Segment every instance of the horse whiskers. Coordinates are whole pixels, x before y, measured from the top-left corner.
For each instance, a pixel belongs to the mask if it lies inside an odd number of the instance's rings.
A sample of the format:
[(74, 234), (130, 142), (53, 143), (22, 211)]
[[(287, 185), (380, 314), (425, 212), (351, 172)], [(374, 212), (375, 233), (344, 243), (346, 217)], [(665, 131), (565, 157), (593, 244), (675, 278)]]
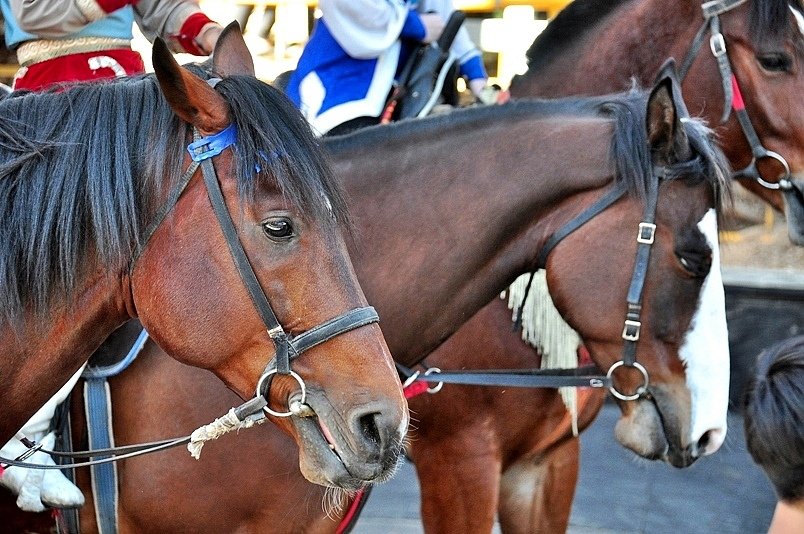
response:
[(322, 499), (322, 508), (327, 518), (335, 520), (337, 519), (336, 514), (341, 512), (346, 505), (357, 492), (349, 490), (329, 486), (325, 488), (324, 495)]

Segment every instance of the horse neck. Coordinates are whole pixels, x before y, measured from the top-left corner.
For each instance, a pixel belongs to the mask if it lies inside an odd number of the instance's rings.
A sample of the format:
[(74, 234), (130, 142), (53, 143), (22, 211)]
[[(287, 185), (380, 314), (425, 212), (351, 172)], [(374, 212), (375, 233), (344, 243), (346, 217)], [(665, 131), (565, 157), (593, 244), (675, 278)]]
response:
[(3, 401), (3, 417), (0, 423), (0, 443), (5, 443), (80, 367), (109, 334), (128, 317), (127, 305), (120, 290), (120, 277), (112, 276), (104, 270), (98, 270), (94, 276), (89, 276), (75, 292), (70, 302), (56, 307), (44, 317), (35, 317), (30, 313), (22, 325), (15, 328), (7, 325), (0, 328), (0, 351), (3, 355), (0, 373), (0, 389)]
[(401, 138), (360, 151), (338, 154), (335, 163), (348, 191), (360, 238), (350, 249), (358, 277), (370, 303), (378, 309), (387, 341), (396, 360), (409, 364), (421, 359), (522, 273), (532, 269), (542, 242), (552, 233), (562, 216), (555, 217), (556, 206), (579, 192), (600, 187), (612, 178), (606, 165), (611, 128), (610, 123), (596, 119), (575, 120), (561, 117), (552, 119), (511, 121), (503, 119), (461, 130), (447, 127), (419, 137)]
[(672, 9), (667, 9), (667, 3), (659, 0), (636, 0), (624, 4), (583, 33), (579, 38), (548, 63), (518, 79), (512, 84), (511, 93), (513, 97), (556, 97), (572, 95), (597, 95), (625, 90), (630, 86), (632, 78), (643, 87), (651, 85), (661, 65), (669, 57), (675, 57), (678, 62), (682, 61), (695, 34), (703, 20), (699, 0), (689, 0), (673, 3)]

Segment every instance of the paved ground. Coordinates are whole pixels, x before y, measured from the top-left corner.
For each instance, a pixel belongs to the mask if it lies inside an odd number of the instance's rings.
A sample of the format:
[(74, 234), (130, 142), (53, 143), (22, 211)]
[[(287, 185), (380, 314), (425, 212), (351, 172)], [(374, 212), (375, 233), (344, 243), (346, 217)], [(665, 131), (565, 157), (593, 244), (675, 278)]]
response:
[[(730, 414), (728, 438), (722, 449), (712, 457), (704, 458), (686, 470), (679, 470), (666, 465), (643, 461), (618, 445), (613, 439), (613, 427), (619, 412), (615, 406), (607, 404), (594, 424), (582, 436), (581, 474), (571, 518), (570, 534), (644, 533), (657, 534), (696, 534), (700, 533), (739, 534), (763, 533), (767, 531), (775, 502), (771, 487), (760, 470), (752, 463), (744, 444), (741, 415), (734, 413)], [(422, 532), (418, 511), (418, 488), (413, 467), (407, 464), (392, 481), (375, 489), (354, 531), (358, 534), (410, 534)]]

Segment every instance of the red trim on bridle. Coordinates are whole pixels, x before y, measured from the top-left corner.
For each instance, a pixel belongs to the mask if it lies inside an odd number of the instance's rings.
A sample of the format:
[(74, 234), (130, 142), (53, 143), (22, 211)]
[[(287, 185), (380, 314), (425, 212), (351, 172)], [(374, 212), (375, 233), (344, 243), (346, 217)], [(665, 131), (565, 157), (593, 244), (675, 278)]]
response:
[(407, 386), (403, 388), (403, 393), (406, 399), (412, 398), (422, 394), (430, 387), (428, 383), (420, 380), (415, 380)]
[(745, 109), (745, 105), (738, 83), (734, 74), (732, 74), (731, 78), (731, 82), (733, 94), (733, 101), (732, 106), (735, 111), (741, 111)]
[(343, 517), (336, 530), (336, 534), (342, 534), (352, 523), (356, 516), (359, 512), (365, 495), (365, 489), (361, 488), (354, 495), (345, 516)]

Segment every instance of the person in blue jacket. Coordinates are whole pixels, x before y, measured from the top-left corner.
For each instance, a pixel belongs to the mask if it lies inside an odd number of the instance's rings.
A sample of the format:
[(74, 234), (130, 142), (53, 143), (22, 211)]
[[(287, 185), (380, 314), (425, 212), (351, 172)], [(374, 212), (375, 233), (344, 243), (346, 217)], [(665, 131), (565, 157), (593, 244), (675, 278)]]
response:
[[(404, 63), (399, 59), (406, 57), (414, 45), (437, 41), (453, 8), (451, 0), (320, 0), (319, 6), (322, 13), (287, 85), (286, 92), (320, 135), (342, 133), (367, 125), (378, 123), (395, 78)], [(469, 89), (479, 98), (486, 85), (487, 75), (478, 50), (471, 41), (464, 27), (460, 29), (450, 50), (457, 59), (461, 75), (467, 79)]]

